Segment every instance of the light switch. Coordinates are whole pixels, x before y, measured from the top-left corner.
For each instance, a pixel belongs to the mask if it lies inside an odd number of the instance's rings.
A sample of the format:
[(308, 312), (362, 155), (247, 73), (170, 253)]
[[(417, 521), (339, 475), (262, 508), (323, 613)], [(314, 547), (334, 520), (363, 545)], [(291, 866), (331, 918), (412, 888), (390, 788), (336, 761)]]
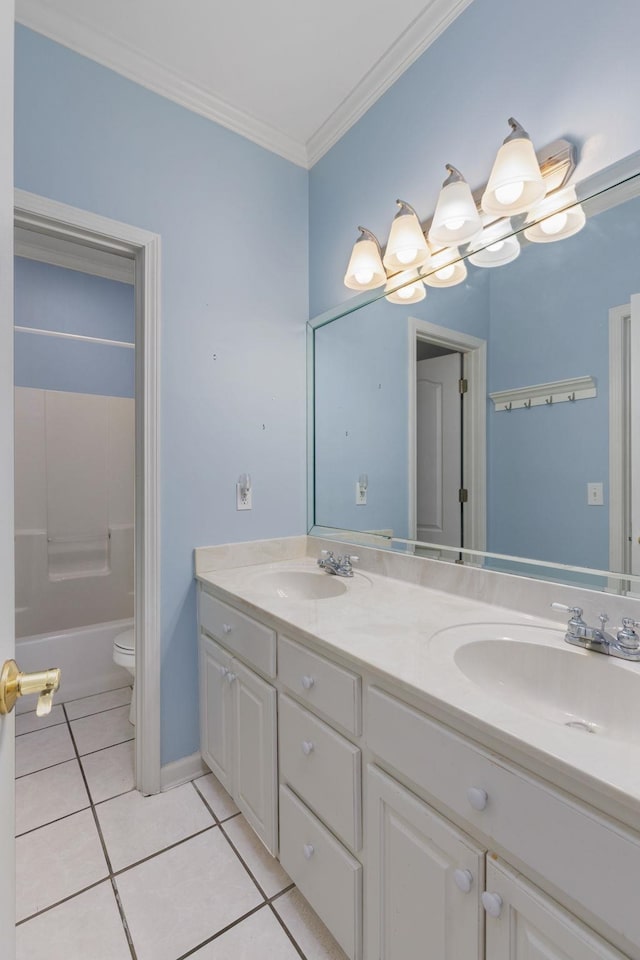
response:
[(588, 505), (604, 505), (603, 490), (603, 483), (599, 482), (591, 482), (587, 484), (587, 499)]

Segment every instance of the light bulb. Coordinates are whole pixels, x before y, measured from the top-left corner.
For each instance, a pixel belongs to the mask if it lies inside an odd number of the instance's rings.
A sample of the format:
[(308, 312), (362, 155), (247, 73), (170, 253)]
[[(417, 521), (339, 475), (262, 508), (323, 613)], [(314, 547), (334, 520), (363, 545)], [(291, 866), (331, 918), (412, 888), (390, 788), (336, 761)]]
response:
[(414, 295), (415, 291), (415, 284), (411, 284), (401, 288), (397, 292), (397, 296), (402, 299), (409, 299)]
[(539, 226), (542, 232), (547, 235), (555, 235), (565, 228), (568, 220), (568, 216), (566, 212), (562, 211), (540, 222)]
[(408, 264), (412, 262), (416, 257), (418, 252), (416, 248), (410, 248), (403, 250), (398, 250), (396, 254), (397, 259), (400, 263), (404, 264)]
[(444, 226), (447, 230), (454, 231), (459, 230), (463, 226), (465, 222), (465, 218), (451, 218), (444, 221)]
[(495, 243), (488, 246), (486, 249), (491, 252), (496, 252), (501, 250), (504, 246), (504, 240), (500, 240)]
[(361, 270), (355, 272), (354, 276), (358, 284), (364, 285), (370, 283), (374, 276), (373, 270)]
[(453, 275), (455, 271), (455, 265), (451, 264), (442, 268), (435, 273), (436, 278), (440, 280), (446, 280), (450, 279)]
[(497, 187), (495, 191), (495, 197), (498, 203), (506, 206), (515, 203), (522, 195), (524, 191), (524, 184), (521, 180), (515, 182)]

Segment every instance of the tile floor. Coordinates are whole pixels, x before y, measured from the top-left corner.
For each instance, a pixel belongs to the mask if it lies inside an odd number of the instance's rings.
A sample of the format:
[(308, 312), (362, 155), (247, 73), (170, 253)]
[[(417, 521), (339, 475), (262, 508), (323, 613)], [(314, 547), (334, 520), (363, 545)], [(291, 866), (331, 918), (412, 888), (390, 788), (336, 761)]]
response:
[(33, 713), (19, 716), (16, 721), (17, 960), (215, 960), (347, 960), (343, 952), (275, 860), (263, 848), (223, 787), (210, 775), (147, 799), (134, 790), (134, 728), (127, 722), (131, 689), (126, 687), (108, 693), (56, 705), (49, 716), (40, 722)]

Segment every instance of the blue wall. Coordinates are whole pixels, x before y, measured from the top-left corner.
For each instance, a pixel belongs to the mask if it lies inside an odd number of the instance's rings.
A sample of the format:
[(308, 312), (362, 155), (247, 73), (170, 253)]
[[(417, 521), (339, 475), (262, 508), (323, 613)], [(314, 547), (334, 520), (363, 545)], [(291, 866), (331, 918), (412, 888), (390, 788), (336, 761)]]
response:
[[(162, 763), (196, 752), (199, 746), (195, 585), (192, 573), (193, 546), (304, 533), (306, 528), (305, 397), (305, 322), (308, 316), (308, 173), (221, 127), (20, 26), (16, 32), (16, 186), (159, 233), (162, 238), (161, 503)], [(254, 487), (252, 512), (235, 511), (235, 484), (241, 472), (251, 473)]]
[[(133, 343), (135, 319), (134, 287), (130, 285), (47, 264), (16, 257), (14, 267), (15, 325)], [(25, 333), (17, 331), (15, 335), (15, 386), (95, 394), (106, 396), (133, 397), (135, 356), (132, 349)]]
[(579, 146), (580, 160), (576, 176), (579, 180), (640, 148), (640, 65), (636, 51), (640, 25), (640, 5), (632, 0), (610, 0), (605, 4), (586, 4), (581, 0), (475, 0), (445, 32), (314, 167), (310, 176), (310, 284), (312, 317), (345, 300), (350, 293), (341, 284), (359, 223), (369, 228), (385, 243), (398, 196), (409, 201), (425, 219), (433, 212), (447, 161), (458, 166), (475, 189), (487, 181), (497, 149), (508, 132), (507, 117), (516, 115), (540, 147), (564, 135)]

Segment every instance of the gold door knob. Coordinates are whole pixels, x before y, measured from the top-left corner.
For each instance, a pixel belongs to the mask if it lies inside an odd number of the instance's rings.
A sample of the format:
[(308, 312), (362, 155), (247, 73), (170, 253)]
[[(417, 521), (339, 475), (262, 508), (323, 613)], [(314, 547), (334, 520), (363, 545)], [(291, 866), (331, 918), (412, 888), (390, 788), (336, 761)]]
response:
[(60, 686), (61, 672), (59, 668), (53, 668), (43, 671), (31, 673), (22, 673), (14, 660), (6, 660), (3, 665), (0, 675), (0, 716), (11, 712), (18, 697), (30, 694), (39, 694), (36, 710), (37, 716), (45, 716), (51, 711), (53, 696)]

